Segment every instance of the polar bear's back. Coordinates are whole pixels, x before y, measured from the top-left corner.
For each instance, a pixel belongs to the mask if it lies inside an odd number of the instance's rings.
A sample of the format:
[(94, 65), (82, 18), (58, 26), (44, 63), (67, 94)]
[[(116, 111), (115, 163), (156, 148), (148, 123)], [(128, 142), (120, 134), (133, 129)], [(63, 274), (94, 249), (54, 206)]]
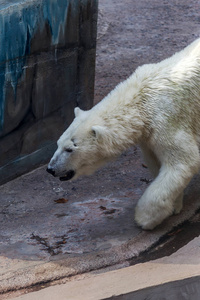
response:
[(152, 76), (152, 78), (159, 76), (160, 78), (168, 76), (172, 76), (173, 74), (177, 75), (179, 74), (186, 73), (189, 71), (200, 69), (200, 38), (199, 38), (185, 48), (179, 52), (176, 53), (170, 57), (165, 59), (160, 62), (153, 64), (147, 64), (140, 67), (136, 70), (137, 76), (141, 78), (140, 79), (149, 77), (150, 81), (151, 80), (150, 76)]
[(152, 128), (162, 128), (163, 134), (171, 128), (172, 133), (178, 129), (183, 129), (196, 135), (200, 135), (200, 38), (182, 50), (171, 57), (157, 64), (145, 65), (136, 70), (136, 77), (141, 85), (140, 92), (144, 110), (147, 118), (151, 120), (149, 124), (152, 124)]
[(196, 40), (182, 50), (174, 54), (170, 57), (158, 63), (157, 64), (158, 67), (167, 68), (173, 67), (180, 63), (184, 63), (184, 61), (190, 63), (194, 62), (196, 60), (200, 59), (200, 38)]
[(155, 132), (157, 128), (163, 128), (163, 137), (167, 129), (171, 126), (172, 132), (179, 128), (183, 128), (194, 133), (200, 132), (200, 38), (181, 51), (166, 59), (158, 63), (144, 65), (140, 67), (125, 81), (121, 83), (108, 95), (92, 109), (93, 113), (115, 124), (117, 120), (121, 120), (124, 127), (128, 127), (135, 126), (135, 112), (139, 109), (142, 119), (152, 127), (148, 131)]

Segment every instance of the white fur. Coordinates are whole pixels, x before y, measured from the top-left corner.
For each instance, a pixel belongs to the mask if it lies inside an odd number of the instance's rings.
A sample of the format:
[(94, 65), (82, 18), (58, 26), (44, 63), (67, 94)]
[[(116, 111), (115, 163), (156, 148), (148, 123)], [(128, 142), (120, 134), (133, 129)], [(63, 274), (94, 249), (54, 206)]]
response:
[[(68, 170), (75, 170), (76, 174), (74, 178), (84, 174), (89, 174), (132, 145), (139, 144), (142, 150), (147, 164), (155, 179), (147, 189), (137, 204), (135, 215), (136, 222), (144, 229), (152, 229), (173, 213), (179, 213), (182, 207), (183, 191), (195, 173), (199, 172), (200, 160), (199, 156), (200, 126), (200, 38), (182, 51), (159, 63), (147, 65), (138, 68), (127, 80), (120, 84), (106, 97), (89, 111), (82, 111), (76, 107), (75, 112), (76, 118), (70, 126), (63, 134), (58, 141), (58, 147), (48, 167), (55, 171), (55, 176), (64, 176)], [(64, 151), (70, 147), (72, 151), (71, 153)]]

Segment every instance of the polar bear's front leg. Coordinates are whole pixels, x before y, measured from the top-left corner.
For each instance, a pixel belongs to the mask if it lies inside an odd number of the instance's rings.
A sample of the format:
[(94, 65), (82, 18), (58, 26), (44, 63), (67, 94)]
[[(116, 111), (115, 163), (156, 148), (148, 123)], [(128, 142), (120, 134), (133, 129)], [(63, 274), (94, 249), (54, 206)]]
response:
[(190, 166), (181, 163), (176, 165), (163, 165), (160, 170), (159, 174), (156, 178), (143, 194), (138, 203), (136, 207), (135, 214), (135, 219), (138, 225), (145, 229), (151, 230), (156, 226), (160, 224), (166, 218), (173, 214), (174, 210), (178, 212), (181, 204), (181, 199), (182, 193), (184, 189), (191, 179), (195, 173), (194, 169)]
[[(148, 167), (154, 178), (159, 174), (160, 164), (157, 158), (156, 157), (155, 153), (145, 145), (141, 144), (140, 146), (142, 151), (144, 160)], [(181, 193), (176, 199), (174, 202), (173, 213), (175, 214), (179, 214), (182, 208), (183, 204), (183, 192), (181, 192)]]

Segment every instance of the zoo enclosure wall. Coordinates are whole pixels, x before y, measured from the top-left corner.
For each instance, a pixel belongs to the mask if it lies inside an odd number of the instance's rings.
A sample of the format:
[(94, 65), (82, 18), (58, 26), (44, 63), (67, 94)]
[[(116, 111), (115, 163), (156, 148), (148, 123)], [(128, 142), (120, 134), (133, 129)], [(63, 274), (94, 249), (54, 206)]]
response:
[(0, 184), (27, 172), (48, 161), (56, 147), (56, 141), (62, 132), (66, 129), (73, 119), (74, 115), (74, 107), (78, 106), (84, 109), (89, 109), (93, 104), (95, 68), (96, 40), (98, 0), (15, 0), (5, 0), (0, 6), (0, 139)]

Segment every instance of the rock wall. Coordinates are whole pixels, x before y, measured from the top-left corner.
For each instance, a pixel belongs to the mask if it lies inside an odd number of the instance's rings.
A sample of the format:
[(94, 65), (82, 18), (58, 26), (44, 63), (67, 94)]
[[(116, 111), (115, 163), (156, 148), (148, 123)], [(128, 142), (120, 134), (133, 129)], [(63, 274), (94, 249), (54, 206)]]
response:
[(55, 142), (60, 135), (72, 121), (74, 107), (79, 106), (83, 109), (89, 109), (93, 103), (93, 96), (95, 61), (97, 10), (98, 0), (4, 0), (0, 5), (0, 183), (4, 182), (26, 172), (47, 161), (50, 157), (55, 148)]

